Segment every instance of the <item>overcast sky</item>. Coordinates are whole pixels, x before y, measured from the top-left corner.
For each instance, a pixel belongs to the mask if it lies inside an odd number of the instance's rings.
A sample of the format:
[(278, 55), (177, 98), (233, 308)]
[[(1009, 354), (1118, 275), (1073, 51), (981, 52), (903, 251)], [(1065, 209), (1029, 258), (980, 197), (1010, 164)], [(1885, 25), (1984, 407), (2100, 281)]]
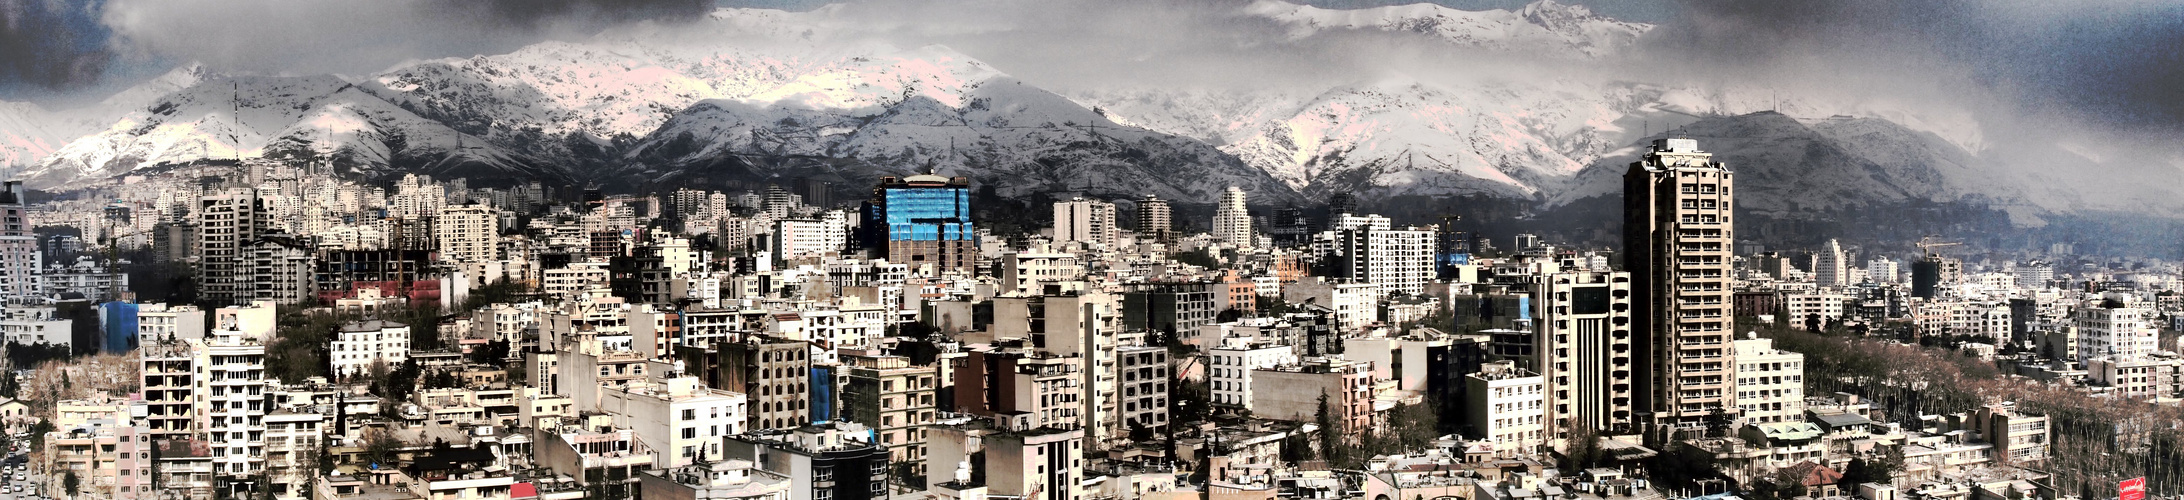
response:
[[(1640, 0), (1580, 3), (1613, 17), (1662, 25), (1644, 42), (1657, 62), (1689, 61), (1693, 70), (1760, 74), (1786, 81), (1858, 73), (1886, 87), (1964, 88), (2006, 97), (2029, 107), (2117, 125), (2175, 131), (2184, 117), (2184, 2), (2129, 0), (2050, 2), (2027, 0), (1939, 0), (1911, 2), (1880, 0)], [(0, 0), (0, 99), (36, 101), (57, 107), (92, 100), (191, 60), (225, 71), (366, 74), (412, 59), (503, 53), (540, 40), (581, 38), (613, 26), (640, 21), (671, 23), (696, 18), (723, 4), (712, 0)], [(1007, 63), (1083, 57), (1116, 58), (1116, 64), (1236, 44), (1232, 25), (1164, 21), (1171, 11), (1202, 15), (1241, 5), (1242, 0), (1207, 0), (1183, 6), (1148, 0), (1029, 2), (990, 0), (877, 0), (923, 23), (1006, 26), (1002, 36), (973, 54), (1014, 73)], [(1048, 34), (1073, 42), (1117, 29), (1086, 54), (1064, 53), (1032, 39)], [(825, 3), (810, 0), (731, 0), (732, 5), (803, 10)], [(1441, 0), (1444, 5), (1468, 9), (1522, 7), (1516, 0)], [(1313, 5), (1342, 8), (1395, 4), (1384, 0), (1312, 0)], [(1156, 33), (1132, 24), (1152, 21), (1177, 33)]]

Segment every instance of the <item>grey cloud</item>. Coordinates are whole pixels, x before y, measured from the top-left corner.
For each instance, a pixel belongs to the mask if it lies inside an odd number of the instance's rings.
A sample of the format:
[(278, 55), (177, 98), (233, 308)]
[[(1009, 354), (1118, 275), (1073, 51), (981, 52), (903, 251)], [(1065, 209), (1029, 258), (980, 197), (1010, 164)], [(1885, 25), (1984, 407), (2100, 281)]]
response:
[(90, 11), (96, 4), (82, 4), (57, 0), (0, 0), (0, 89), (18, 90), (23, 87), (44, 91), (54, 91), (97, 81), (113, 58), (105, 48), (103, 37)]
[(1681, 16), (1652, 40), (1657, 46), (1690, 56), (1716, 58), (1748, 66), (1793, 66), (1801, 62), (1825, 64), (1818, 68), (1794, 68), (1799, 71), (1822, 70), (1906, 73), (1914, 77), (1937, 73), (1962, 75), (1963, 80), (1944, 83), (1974, 85), (2004, 94), (2034, 111), (2060, 113), (2110, 125), (2184, 128), (2184, 21), (2184, 3), (2125, 0), (2070, 2), (1947, 0), (1912, 2), (1865, 0), (1764, 1), (1756, 0), (1680, 0)]
[(217, 68), (294, 73), (375, 71), (409, 59), (500, 53), (545, 39), (582, 37), (608, 26), (642, 20), (684, 20), (698, 18), (712, 8), (706, 0), (503, 0), (481, 1), (445, 0), (396, 0), (357, 2), (317, 0), (110, 0), (103, 10), (102, 22), (114, 33), (114, 49), (133, 56), (181, 61), (198, 60)]

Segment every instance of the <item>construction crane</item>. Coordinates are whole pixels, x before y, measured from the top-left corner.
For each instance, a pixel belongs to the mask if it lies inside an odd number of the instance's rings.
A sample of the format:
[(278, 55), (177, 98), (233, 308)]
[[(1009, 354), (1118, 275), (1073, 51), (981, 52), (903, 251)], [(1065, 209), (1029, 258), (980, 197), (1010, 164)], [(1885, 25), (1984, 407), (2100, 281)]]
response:
[(1927, 257), (1938, 257), (1938, 254), (1933, 250), (1936, 248), (1962, 245), (1962, 242), (1944, 241), (1936, 241), (1937, 235), (1929, 235), (1924, 237), (1916, 244)]

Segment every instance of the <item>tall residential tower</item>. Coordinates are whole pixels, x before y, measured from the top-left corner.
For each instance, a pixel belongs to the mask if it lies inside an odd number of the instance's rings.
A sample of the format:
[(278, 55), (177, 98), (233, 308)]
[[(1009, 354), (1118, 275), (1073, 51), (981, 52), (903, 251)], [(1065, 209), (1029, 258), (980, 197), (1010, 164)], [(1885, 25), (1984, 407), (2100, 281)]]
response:
[(1695, 139), (1657, 139), (1641, 161), (1632, 164), (1625, 177), (1625, 260), (1634, 284), (1633, 323), (1637, 325), (1635, 397), (1639, 413), (1650, 413), (1653, 422), (1666, 426), (1698, 427), (1709, 413), (1735, 408), (1727, 369), (1733, 364), (1730, 279), (1733, 173), (1697, 147)]
[(1213, 222), (1212, 234), (1217, 238), (1233, 245), (1247, 247), (1253, 244), (1252, 222), (1247, 207), (1247, 194), (1238, 187), (1230, 186), (1223, 194), (1217, 207)]
[(1151, 237), (1159, 241), (1165, 241), (1169, 238), (1173, 228), (1172, 219), (1172, 210), (1167, 201), (1148, 194), (1147, 198), (1139, 201), (1137, 217), (1137, 230), (1139, 234)]

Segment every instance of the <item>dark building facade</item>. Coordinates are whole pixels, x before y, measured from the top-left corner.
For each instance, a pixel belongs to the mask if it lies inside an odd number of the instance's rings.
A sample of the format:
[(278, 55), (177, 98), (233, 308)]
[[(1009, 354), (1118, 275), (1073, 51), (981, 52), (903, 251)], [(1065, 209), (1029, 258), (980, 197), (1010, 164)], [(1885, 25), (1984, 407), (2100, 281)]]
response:
[(1141, 285), (1136, 290), (1124, 293), (1122, 310), (1125, 328), (1133, 330), (1154, 330), (1176, 334), (1190, 334), (1201, 326), (1213, 323), (1218, 312), (1215, 297), (1216, 292), (1225, 292), (1225, 285), (1215, 283), (1193, 282), (1153, 283)]

